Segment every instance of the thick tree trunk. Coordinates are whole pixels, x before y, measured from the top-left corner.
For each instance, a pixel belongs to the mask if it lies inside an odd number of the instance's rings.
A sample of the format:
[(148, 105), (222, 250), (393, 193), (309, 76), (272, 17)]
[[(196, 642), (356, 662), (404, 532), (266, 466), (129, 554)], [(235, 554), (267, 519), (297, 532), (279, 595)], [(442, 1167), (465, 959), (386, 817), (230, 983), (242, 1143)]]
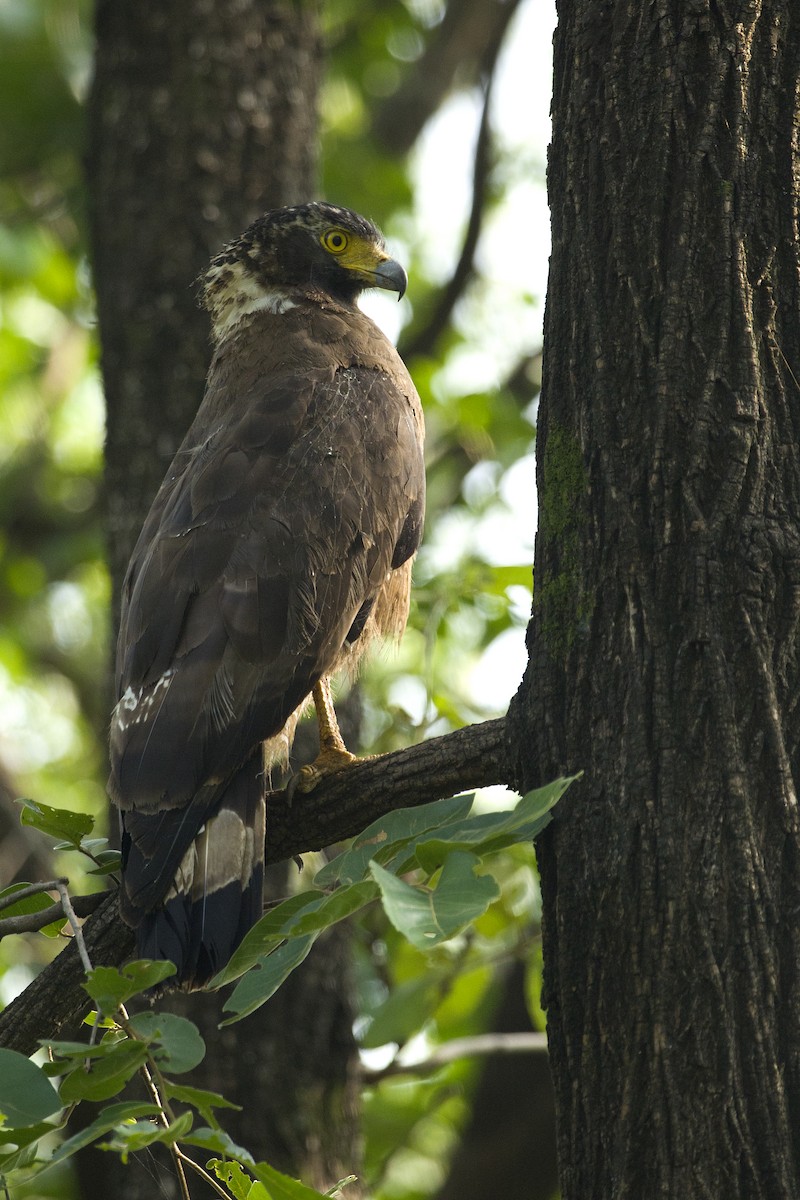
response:
[[(210, 351), (207, 318), (197, 307), (193, 282), (212, 254), (266, 208), (306, 200), (316, 193), (316, 96), (323, 63), (315, 2), (277, 0), (197, 0), (181, 3), (100, 0), (97, 10), (96, 73), (90, 103), (89, 186), (94, 265), (108, 413), (106, 492), (116, 615), (121, 579), (135, 538), (165, 470), (200, 401)], [(283, 1000), (267, 1006), (255, 1018), (218, 1035), (220, 998), (193, 996), (180, 1001), (182, 1012), (202, 1025), (209, 1045), (201, 1082), (244, 1106), (225, 1126), (255, 1154), (326, 1188), (359, 1164), (353, 1042), (341, 938), (322, 943)], [(85, 1195), (153, 1196), (152, 1165), (120, 1167), (111, 1156), (96, 1154), (83, 1160)], [(193, 1182), (191, 1195), (207, 1194)]]
[(555, 41), (554, 133), (549, 175), (553, 236), (538, 466), (541, 505), (529, 670), (510, 719), (523, 787), (580, 767), (586, 776), (566, 797), (541, 844), (547, 1003), (564, 1200), (730, 1197), (782, 1200), (800, 1196), (800, 991), (800, 832), (794, 783), (800, 738), (798, 635), (800, 615), (800, 255), (798, 251), (800, 10), (794, 0), (654, 0), (564, 0)]

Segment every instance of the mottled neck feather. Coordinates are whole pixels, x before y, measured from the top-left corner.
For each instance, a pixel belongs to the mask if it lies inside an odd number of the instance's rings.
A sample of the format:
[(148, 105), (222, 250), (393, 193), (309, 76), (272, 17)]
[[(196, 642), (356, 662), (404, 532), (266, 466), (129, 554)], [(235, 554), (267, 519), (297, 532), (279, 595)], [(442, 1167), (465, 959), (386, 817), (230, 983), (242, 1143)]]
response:
[(295, 307), (296, 303), (287, 292), (277, 288), (265, 288), (241, 262), (225, 262), (218, 265), (213, 265), (205, 277), (203, 293), (203, 299), (211, 317), (213, 342), (218, 344), (231, 335), (248, 315), (261, 311), (281, 314)]

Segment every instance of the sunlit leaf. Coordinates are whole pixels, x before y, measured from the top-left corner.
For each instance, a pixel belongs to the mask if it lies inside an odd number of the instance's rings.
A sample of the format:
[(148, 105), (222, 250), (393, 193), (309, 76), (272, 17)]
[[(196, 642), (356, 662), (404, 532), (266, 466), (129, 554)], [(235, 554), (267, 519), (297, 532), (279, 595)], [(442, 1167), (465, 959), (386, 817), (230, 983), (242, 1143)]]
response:
[(499, 888), (491, 877), (474, 875), (480, 861), (473, 855), (458, 851), (447, 856), (436, 889), (410, 886), (373, 861), (371, 871), (381, 890), (384, 905), (391, 923), (418, 948), (426, 949), (450, 938), (485, 911), (489, 904), (499, 896)]
[(63, 840), (75, 848), (79, 848), (81, 839), (92, 831), (94, 823), (93, 818), (87, 814), (52, 807), (31, 799), (19, 799), (22, 810), (20, 817), (21, 824), (34, 828), (47, 835)]
[[(534, 840), (550, 822), (552, 809), (577, 776), (556, 780), (523, 796), (513, 809), (480, 814), (447, 827), (447, 838), (438, 837), (422, 841), (414, 847), (414, 856), (421, 867), (430, 872), (440, 865), (446, 855), (456, 849), (464, 849), (479, 855), (486, 855), (517, 843)], [(400, 869), (393, 863), (394, 870)]]
[(260, 1162), (250, 1169), (259, 1181), (265, 1186), (269, 1200), (318, 1200), (323, 1194), (294, 1179), (281, 1173), (267, 1163)]
[(268, 1200), (268, 1196), (263, 1186), (246, 1173), (239, 1163), (214, 1159), (207, 1164), (208, 1169), (213, 1171), (219, 1180), (224, 1183), (235, 1200)]
[(469, 814), (473, 800), (473, 795), (462, 795), (419, 806), (397, 809), (371, 823), (354, 841), (350, 849), (333, 860), (318, 872), (315, 878), (315, 885), (326, 887), (338, 882), (351, 883), (368, 877), (370, 860), (384, 861), (398, 846), (418, 837), (425, 832), (445, 827)]

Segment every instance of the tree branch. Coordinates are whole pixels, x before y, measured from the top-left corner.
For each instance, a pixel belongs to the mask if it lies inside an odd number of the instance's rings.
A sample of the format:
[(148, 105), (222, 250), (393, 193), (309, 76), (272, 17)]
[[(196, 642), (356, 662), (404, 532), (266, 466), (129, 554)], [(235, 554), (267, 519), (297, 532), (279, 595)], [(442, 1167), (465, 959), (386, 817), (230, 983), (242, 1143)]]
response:
[(373, 132), (377, 144), (393, 155), (402, 156), (411, 149), (424, 125), (437, 110), (453, 86), (468, 87), (487, 72), (487, 65), (497, 58), (508, 26), (521, 0), (450, 0), (441, 23), (429, 40), (424, 53), (408, 68), (400, 87), (374, 109)]
[(489, 190), (489, 182), (492, 163), (492, 143), (490, 117), (492, 90), (496, 60), (492, 59), (486, 78), (482, 113), (476, 145), (473, 172), (471, 209), (459, 259), (450, 279), (437, 296), (433, 310), (422, 328), (416, 332), (412, 329), (407, 337), (402, 338), (398, 348), (404, 360), (431, 354), (448, 323), (454, 308), (464, 291), (473, 272), (475, 255), (482, 228)]
[[(511, 781), (513, 776), (507, 747), (505, 718), (470, 726), (410, 748), (359, 763), (323, 781), (310, 795), (296, 795), (290, 806), (284, 791), (268, 793), (266, 863), (273, 863), (328, 846), (357, 834), (373, 821), (397, 808), (420, 805), (464, 790)], [(30, 1055), (38, 1046), (38, 1040), (56, 1036), (62, 1027), (81, 1019), (91, 1003), (81, 985), (85, 976), (76, 947), (72, 942), (0, 1015), (0, 1045)], [(134, 951), (134, 932), (119, 918), (116, 894), (106, 896), (83, 928), (86, 950), (94, 965), (118, 965)]]
[(458, 1059), (501, 1054), (547, 1054), (547, 1034), (534, 1031), (510, 1031), (506, 1032), (491, 1032), (453, 1039), (436, 1047), (424, 1058), (406, 1060), (400, 1055), (386, 1067), (373, 1070), (363, 1070), (361, 1077), (372, 1086), (386, 1078), (401, 1075), (417, 1076), (433, 1071)]

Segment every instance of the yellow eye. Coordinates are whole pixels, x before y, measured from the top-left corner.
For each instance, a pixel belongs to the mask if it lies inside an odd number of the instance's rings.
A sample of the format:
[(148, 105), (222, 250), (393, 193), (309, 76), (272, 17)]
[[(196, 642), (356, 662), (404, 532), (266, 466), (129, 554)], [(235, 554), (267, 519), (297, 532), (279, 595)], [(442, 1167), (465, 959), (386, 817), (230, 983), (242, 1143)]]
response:
[(348, 245), (348, 235), (341, 230), (337, 229), (332, 229), (323, 234), (320, 240), (325, 249), (334, 254), (340, 254), (344, 252)]

